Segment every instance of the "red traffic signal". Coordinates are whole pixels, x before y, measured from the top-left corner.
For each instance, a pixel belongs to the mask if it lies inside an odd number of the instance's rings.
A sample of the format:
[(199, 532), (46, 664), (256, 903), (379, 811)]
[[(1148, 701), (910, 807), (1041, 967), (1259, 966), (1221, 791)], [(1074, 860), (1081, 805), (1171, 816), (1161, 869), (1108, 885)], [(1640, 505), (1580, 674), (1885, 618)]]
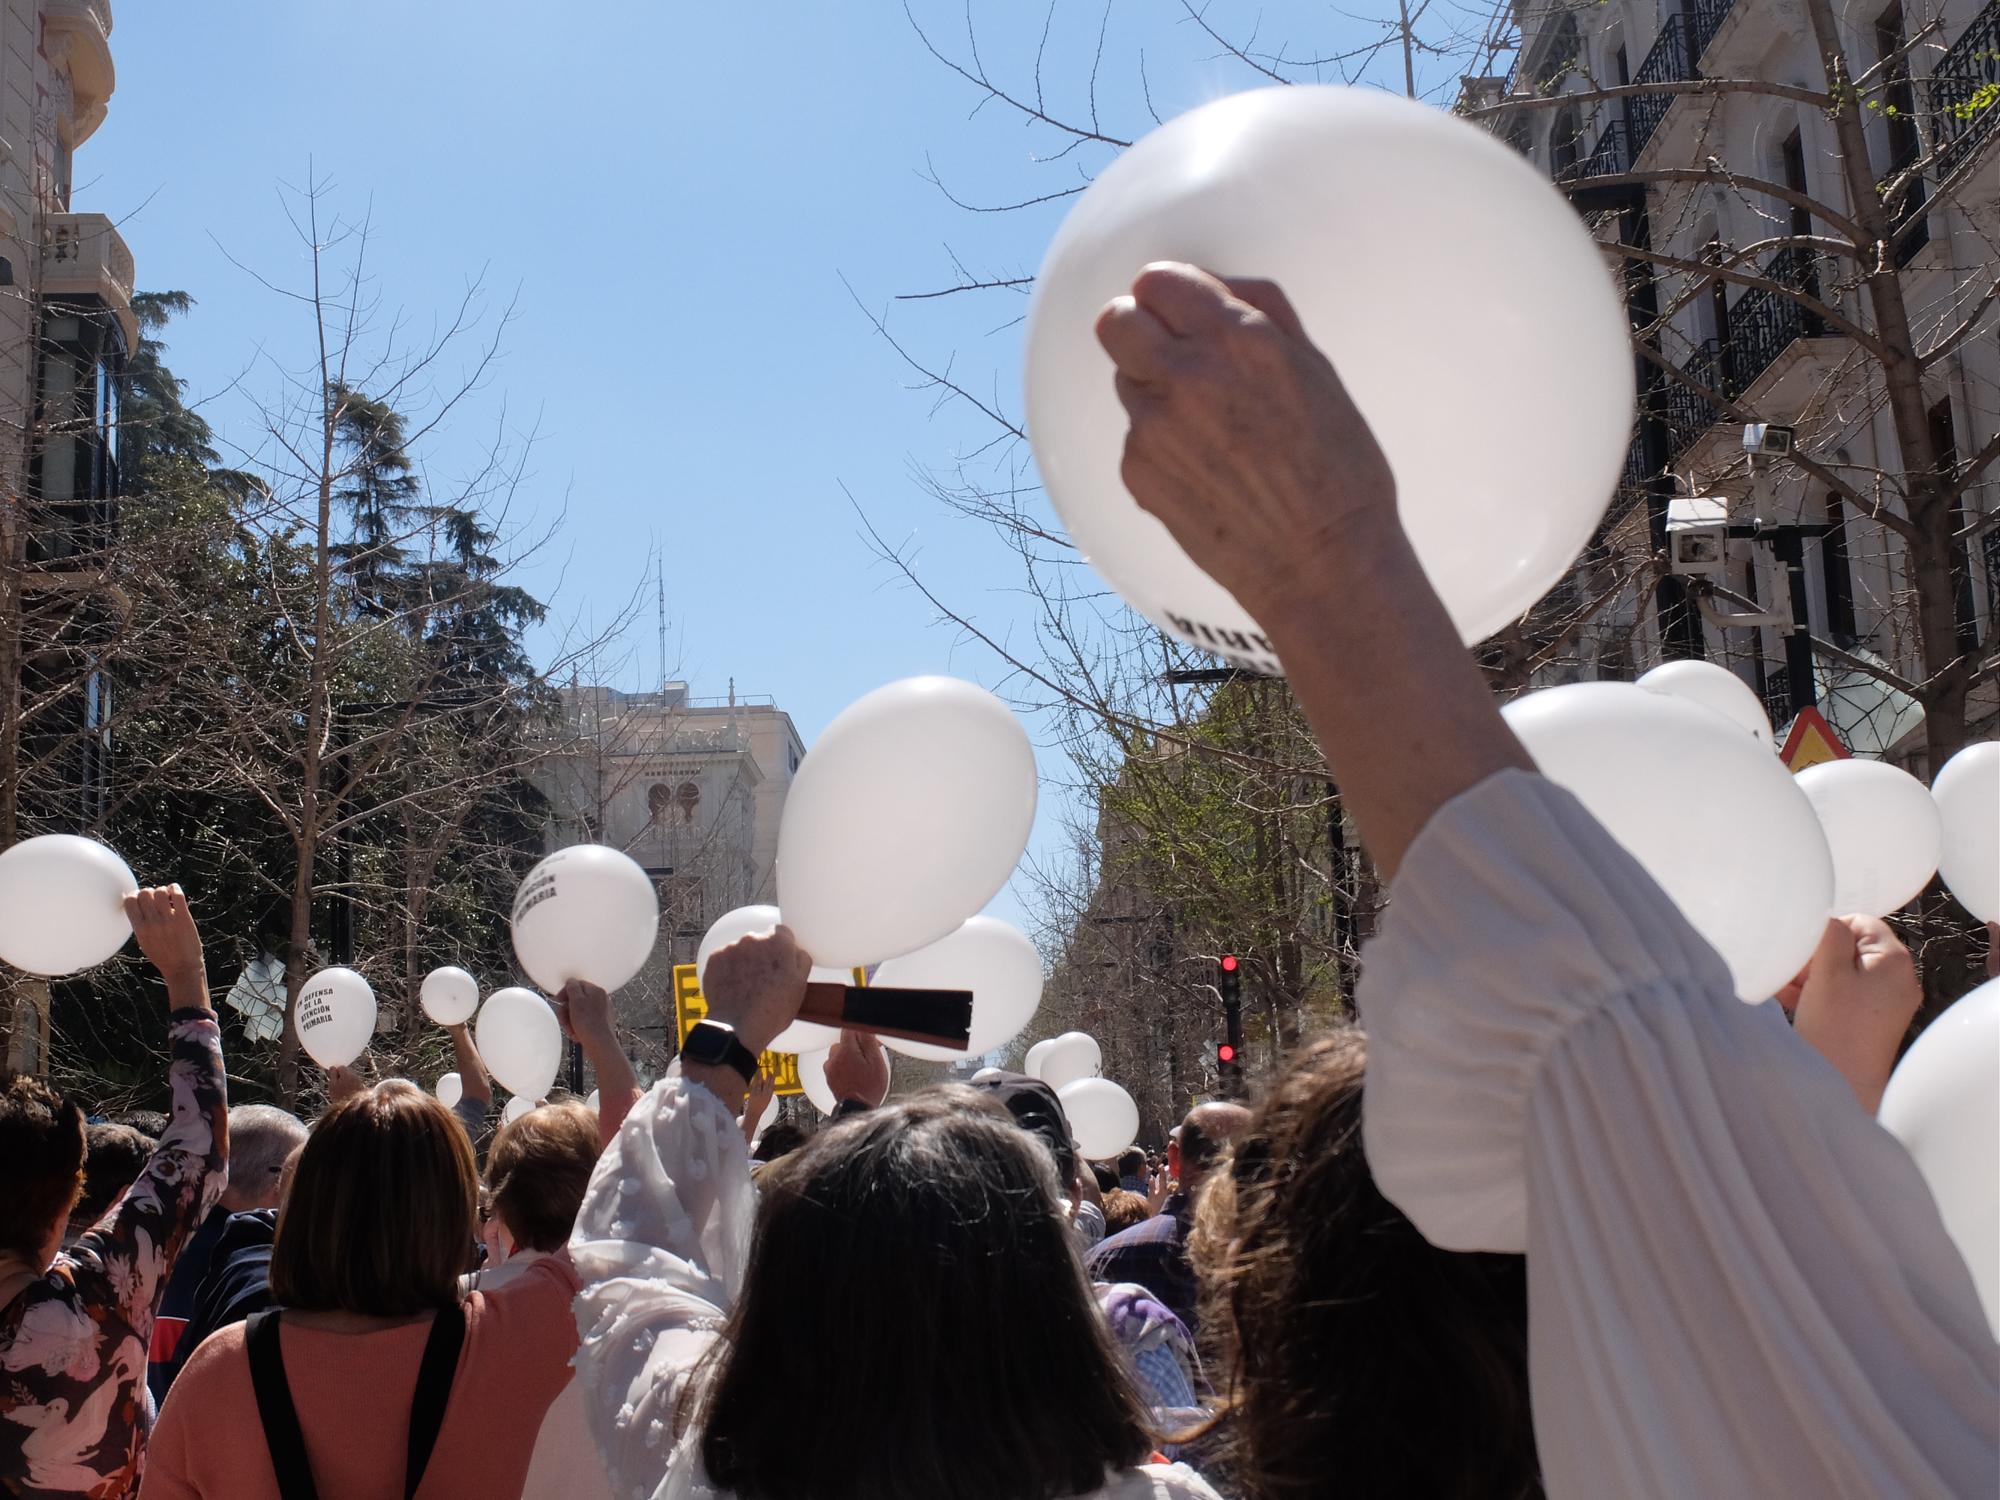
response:
[(1238, 971), (1238, 960), (1234, 954), (1221, 956), (1220, 967), (1223, 973), (1232, 974)]
[(1226, 1065), (1234, 1063), (1236, 1059), (1236, 1048), (1229, 1043), (1225, 1042), (1218, 1045), (1217, 1052), (1217, 1058), (1219, 1063)]

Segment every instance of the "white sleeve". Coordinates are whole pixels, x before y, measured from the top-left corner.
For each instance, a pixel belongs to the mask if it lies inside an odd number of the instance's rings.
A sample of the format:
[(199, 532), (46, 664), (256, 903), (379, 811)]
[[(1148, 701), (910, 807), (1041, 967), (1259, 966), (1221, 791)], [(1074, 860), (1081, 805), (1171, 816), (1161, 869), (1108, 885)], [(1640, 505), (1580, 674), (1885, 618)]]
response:
[(712, 1343), (740, 1289), (754, 1218), (754, 1195), (745, 1143), (735, 1117), (707, 1088), (682, 1080), (677, 1066), (632, 1109), (595, 1169), (572, 1234), (570, 1252), (583, 1287), (576, 1304), (581, 1345), (574, 1361), (591, 1430), (616, 1494), (652, 1494), (664, 1477), (675, 1445), (676, 1408), (691, 1372)]
[(1550, 1500), (1616, 1496), (1992, 1496), (2000, 1491), (2000, 1357), (1967, 1272), (1912, 1161), (1770, 1005), (1741, 1004), (1724, 965), (1641, 868), (1565, 791), (1517, 770), (1494, 777), (1443, 808), (1414, 845), (1397, 880), (1381, 936), (1369, 951), (1359, 1001), (1371, 1043), (1364, 1116), (1366, 1149), (1379, 1186), (1436, 1245), (1528, 1254), (1530, 1363), (1537, 1440)]

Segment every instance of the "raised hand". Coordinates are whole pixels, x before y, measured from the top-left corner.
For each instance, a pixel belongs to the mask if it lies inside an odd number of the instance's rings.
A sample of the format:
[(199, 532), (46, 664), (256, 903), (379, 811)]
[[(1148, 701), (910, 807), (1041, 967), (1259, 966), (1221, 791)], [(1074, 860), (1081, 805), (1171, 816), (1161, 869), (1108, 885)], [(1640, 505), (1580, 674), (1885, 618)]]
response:
[(885, 1050), (873, 1034), (844, 1029), (839, 1039), (828, 1052), (825, 1070), (826, 1081), (837, 1102), (855, 1100), (872, 1109), (879, 1106), (886, 1096), (890, 1081), (890, 1069)]
[(140, 950), (161, 974), (174, 1008), (210, 1009), (201, 943), (184, 891), (177, 885), (143, 889), (125, 898), (125, 909)]
[(1912, 956), (1883, 921), (1872, 917), (1850, 916), (1831, 919), (1798, 988), (1795, 1030), (1846, 1078), (1862, 1106), (1872, 1114), (1878, 1107), (1901, 1041), (1922, 1002), (1922, 995)]
[(804, 999), (812, 961), (798, 946), (790, 930), (781, 925), (768, 935), (744, 937), (710, 955), (703, 981), (710, 1019), (733, 1026), (739, 1041), (753, 1053), (762, 1054), (777, 1035), (795, 1019)]

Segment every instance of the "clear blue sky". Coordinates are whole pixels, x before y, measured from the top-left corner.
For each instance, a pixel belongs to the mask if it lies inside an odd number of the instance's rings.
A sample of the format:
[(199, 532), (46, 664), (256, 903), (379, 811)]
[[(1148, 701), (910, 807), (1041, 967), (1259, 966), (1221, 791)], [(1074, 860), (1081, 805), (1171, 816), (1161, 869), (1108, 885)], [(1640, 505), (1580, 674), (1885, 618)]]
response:
[[(991, 437), (979, 418), (910, 390), (912, 377), (850, 299), (843, 277), (870, 308), (956, 280), (950, 250), (983, 277), (1032, 273), (1063, 205), (986, 216), (955, 209), (923, 175), (928, 158), (960, 197), (994, 204), (1033, 196), (1077, 179), (1038, 161), (1063, 143), (981, 97), (926, 54), (897, 0), (687, 6), (625, 0), (562, 7), (511, 0), (363, 0), (250, 6), (231, 0), (118, 0), (113, 45), (119, 81), (106, 124), (77, 154), (75, 206), (119, 219), (146, 289), (186, 289), (200, 306), (169, 333), (171, 360), (223, 435), (251, 441), (254, 396), (277, 388), (271, 361), (300, 364), (309, 326), (233, 260), (275, 281), (297, 282), (305, 261), (282, 211), (280, 186), (319, 173), (345, 216), (372, 215), (371, 265), (384, 306), (421, 331), (482, 277), (493, 308), (519, 297), (498, 371), (423, 456), (439, 475), (471, 464), (501, 413), (540, 432), (516, 519), (563, 517), (560, 535), (523, 577), (565, 619), (606, 619), (640, 586), (646, 603), (617, 685), (640, 688), (658, 673), (648, 553), (665, 557), (672, 671), (701, 694), (768, 693), (793, 714), (807, 742), (848, 700), (896, 676), (943, 670), (993, 683), (999, 666), (980, 646), (960, 641), (866, 549), (843, 485), (893, 540), (915, 544), (928, 582), (1001, 635), (1025, 628), (1008, 555), (975, 528), (945, 516), (913, 478)], [(1106, 133), (1145, 128), (1138, 59), (1162, 116), (1259, 81), (1162, 0), (1124, 0), (1111, 14), (1096, 90)], [(1016, 412), (1019, 295), (895, 305), (890, 327), (910, 345)], [(1323, 5), (1218, 3), (1207, 16), (1230, 34), (1331, 52), (1379, 33)], [(1044, 59), (1050, 109), (1082, 112), (1100, 13), (1095, 3), (1058, 10)], [(1042, 13), (1022, 0), (981, 0), (981, 52), (995, 73), (1028, 93)], [(965, 56), (964, 14), (957, 0), (912, 0), (939, 45)], [(1107, 154), (1095, 147), (1072, 162), (1093, 169)], [(1048, 793), (1038, 843), (1054, 835)]]

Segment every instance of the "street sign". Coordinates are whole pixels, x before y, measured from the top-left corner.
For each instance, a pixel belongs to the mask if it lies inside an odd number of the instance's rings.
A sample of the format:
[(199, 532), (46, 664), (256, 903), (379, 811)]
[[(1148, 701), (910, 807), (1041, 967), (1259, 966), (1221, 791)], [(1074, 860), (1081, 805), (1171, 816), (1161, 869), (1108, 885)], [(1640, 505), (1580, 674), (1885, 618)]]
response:
[[(672, 975), (678, 1045), (684, 1046), (687, 1035), (695, 1023), (707, 1015), (707, 1004), (701, 992), (697, 967), (691, 964), (673, 966)], [(775, 1082), (777, 1096), (798, 1095), (804, 1092), (799, 1075), (796, 1054), (766, 1052), (760, 1058), (761, 1072)]]
[(1795, 774), (1812, 766), (1850, 757), (1851, 753), (1815, 707), (1805, 706), (1800, 709), (1790, 728), (1779, 756), (1789, 770)]

